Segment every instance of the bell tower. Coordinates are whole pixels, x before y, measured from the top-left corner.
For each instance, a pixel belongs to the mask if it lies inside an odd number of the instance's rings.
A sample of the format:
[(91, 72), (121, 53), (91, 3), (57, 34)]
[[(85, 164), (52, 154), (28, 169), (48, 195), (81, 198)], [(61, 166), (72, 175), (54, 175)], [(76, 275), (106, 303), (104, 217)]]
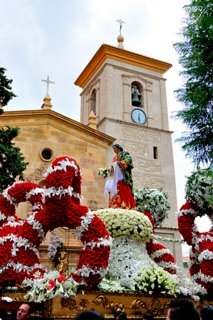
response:
[[(168, 198), (171, 208), (169, 216), (163, 224), (163, 227), (167, 229), (165, 232), (168, 236), (168, 229), (177, 227), (177, 223), (175, 215), (177, 208), (175, 177), (173, 157), (172, 141), (171, 137), (172, 133), (169, 128), (168, 114), (166, 92), (166, 80), (163, 75), (171, 68), (171, 64), (130, 51), (124, 50), (123, 45), (124, 39), (121, 35), (117, 37), (118, 43), (117, 47), (104, 44), (97, 51), (75, 82), (76, 85), (82, 88), (81, 97), (81, 107), (80, 120), (83, 124), (88, 125), (91, 111), (96, 115), (97, 130), (115, 137), (118, 143), (132, 155), (134, 166), (133, 173), (134, 189), (145, 187), (162, 189), (168, 194)], [(171, 233), (174, 238), (179, 238), (179, 234), (172, 231)], [(109, 161), (112, 156), (112, 150), (109, 150)]]

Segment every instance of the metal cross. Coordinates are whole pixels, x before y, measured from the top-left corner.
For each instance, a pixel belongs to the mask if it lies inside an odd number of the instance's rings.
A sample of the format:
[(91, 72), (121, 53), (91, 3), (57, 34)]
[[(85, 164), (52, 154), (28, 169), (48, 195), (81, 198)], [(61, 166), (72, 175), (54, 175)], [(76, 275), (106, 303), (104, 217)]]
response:
[(46, 82), (47, 86), (47, 91), (46, 93), (48, 96), (49, 92), (49, 84), (53, 84), (55, 83), (49, 80), (49, 76), (48, 75), (46, 80), (44, 80), (42, 79), (43, 82)]
[(115, 21), (118, 22), (120, 26), (119, 28), (120, 34), (121, 35), (122, 26), (125, 22), (120, 19)]

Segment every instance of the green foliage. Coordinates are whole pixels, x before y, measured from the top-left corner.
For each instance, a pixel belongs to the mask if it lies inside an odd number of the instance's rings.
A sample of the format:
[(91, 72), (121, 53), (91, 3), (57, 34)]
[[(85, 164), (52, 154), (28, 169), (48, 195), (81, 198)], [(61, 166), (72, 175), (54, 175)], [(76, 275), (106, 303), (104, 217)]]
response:
[(211, 162), (212, 158), (213, 146), (212, 142), (213, 138), (213, 49), (213, 4), (212, 0), (192, 0), (190, 5), (185, 6), (187, 17), (185, 21), (185, 25), (182, 30), (184, 41), (179, 43), (174, 44), (175, 48), (179, 54), (179, 61), (182, 66), (183, 70), (179, 75), (182, 75), (185, 82), (184, 86), (180, 89), (176, 90), (177, 99), (185, 105), (184, 109), (177, 112), (175, 117), (183, 121), (188, 129), (177, 141), (182, 142), (182, 147), (188, 157), (198, 166), (202, 163), (205, 164)]
[(200, 169), (196, 171), (192, 172), (191, 176), (188, 177), (185, 190), (186, 192), (186, 199), (190, 201), (192, 203), (197, 215), (200, 216), (205, 215), (205, 214), (211, 217), (213, 214), (213, 169), (209, 168), (205, 169)]
[(0, 105), (1, 103), (0, 110), (0, 114), (4, 113), (3, 112), (3, 107), (7, 105), (10, 100), (14, 97), (16, 97), (16, 95), (11, 91), (12, 89), (11, 85), (13, 80), (9, 80), (5, 75), (5, 71), (6, 71), (4, 68), (0, 67)]
[(137, 210), (141, 212), (145, 212), (143, 211), (149, 212), (152, 216), (154, 220), (155, 224), (155, 226), (160, 226), (167, 216), (170, 209), (170, 206), (168, 200), (168, 195), (164, 192), (161, 190), (150, 188), (140, 188), (142, 189), (137, 189), (134, 193), (134, 197), (136, 202)]
[(23, 177), (23, 171), (25, 170), (28, 163), (24, 162), (25, 159), (20, 150), (20, 148), (16, 147), (12, 141), (18, 134), (19, 128), (14, 128), (9, 127), (5, 128), (1, 128), (0, 131), (0, 193), (5, 189), (16, 181), (16, 179), (20, 180), (24, 180)]
[[(24, 162), (24, 157), (20, 151), (20, 150), (12, 141), (18, 134), (19, 128), (14, 128), (8, 127), (5, 129), (1, 128), (0, 131), (0, 193), (14, 182), (16, 179), (23, 180), (23, 171), (26, 169), (27, 163)], [(3, 107), (6, 106), (11, 99), (16, 96), (12, 91), (11, 85), (13, 80), (9, 80), (5, 75), (5, 69), (1, 67), (0, 70), (0, 115), (4, 112)]]

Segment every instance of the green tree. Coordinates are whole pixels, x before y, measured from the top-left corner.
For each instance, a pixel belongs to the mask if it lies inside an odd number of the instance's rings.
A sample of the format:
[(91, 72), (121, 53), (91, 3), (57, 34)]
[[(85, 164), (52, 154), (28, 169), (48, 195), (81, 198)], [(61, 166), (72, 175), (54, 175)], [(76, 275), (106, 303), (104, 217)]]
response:
[(20, 148), (16, 147), (14, 142), (11, 141), (18, 136), (19, 128), (6, 127), (8, 128), (1, 128), (0, 131), (0, 193), (9, 186), (17, 180), (24, 180), (23, 176), (23, 172), (26, 168), (27, 164), (24, 160), (25, 160), (20, 150)]
[(3, 107), (7, 105), (10, 100), (14, 97), (16, 97), (16, 96), (12, 91), (11, 85), (13, 80), (9, 80), (5, 75), (5, 73), (6, 69), (1, 67), (0, 68), (0, 114), (4, 113), (3, 112)]
[(202, 164), (208, 164), (212, 161), (213, 153), (213, 49), (213, 4), (212, 0), (192, 0), (190, 4), (185, 6), (186, 17), (182, 31), (183, 41), (175, 44), (174, 46), (179, 55), (179, 61), (182, 67), (180, 74), (184, 78), (184, 83), (183, 87), (175, 91), (177, 95), (177, 99), (184, 104), (184, 108), (176, 113), (175, 118), (183, 121), (187, 128), (187, 130), (177, 141), (181, 142), (183, 150), (186, 152), (186, 156), (192, 159), (193, 163), (198, 167)]
[[(24, 160), (25, 160), (23, 155), (20, 150), (15, 144), (12, 140), (18, 136), (19, 128), (8, 127), (6, 128), (0, 128), (0, 193), (10, 185), (17, 180), (23, 180), (23, 172), (26, 168), (27, 164)], [(7, 79), (5, 75), (5, 69), (0, 67), (0, 114), (4, 113), (2, 107), (6, 106), (11, 99), (16, 96), (12, 91), (11, 85), (12, 81)]]

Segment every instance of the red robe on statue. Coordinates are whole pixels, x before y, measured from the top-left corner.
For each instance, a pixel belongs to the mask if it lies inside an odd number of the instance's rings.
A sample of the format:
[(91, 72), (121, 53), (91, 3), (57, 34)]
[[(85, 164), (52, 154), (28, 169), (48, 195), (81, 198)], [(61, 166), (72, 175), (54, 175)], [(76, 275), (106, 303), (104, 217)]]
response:
[(136, 209), (136, 205), (133, 193), (131, 187), (129, 183), (124, 181), (124, 174), (125, 170), (128, 170), (128, 163), (125, 162), (125, 160), (121, 161), (118, 161), (117, 154), (113, 159), (113, 161), (111, 169), (110, 177), (107, 179), (105, 187), (105, 194), (107, 194), (108, 192), (109, 198), (109, 207), (112, 208), (132, 209)]

